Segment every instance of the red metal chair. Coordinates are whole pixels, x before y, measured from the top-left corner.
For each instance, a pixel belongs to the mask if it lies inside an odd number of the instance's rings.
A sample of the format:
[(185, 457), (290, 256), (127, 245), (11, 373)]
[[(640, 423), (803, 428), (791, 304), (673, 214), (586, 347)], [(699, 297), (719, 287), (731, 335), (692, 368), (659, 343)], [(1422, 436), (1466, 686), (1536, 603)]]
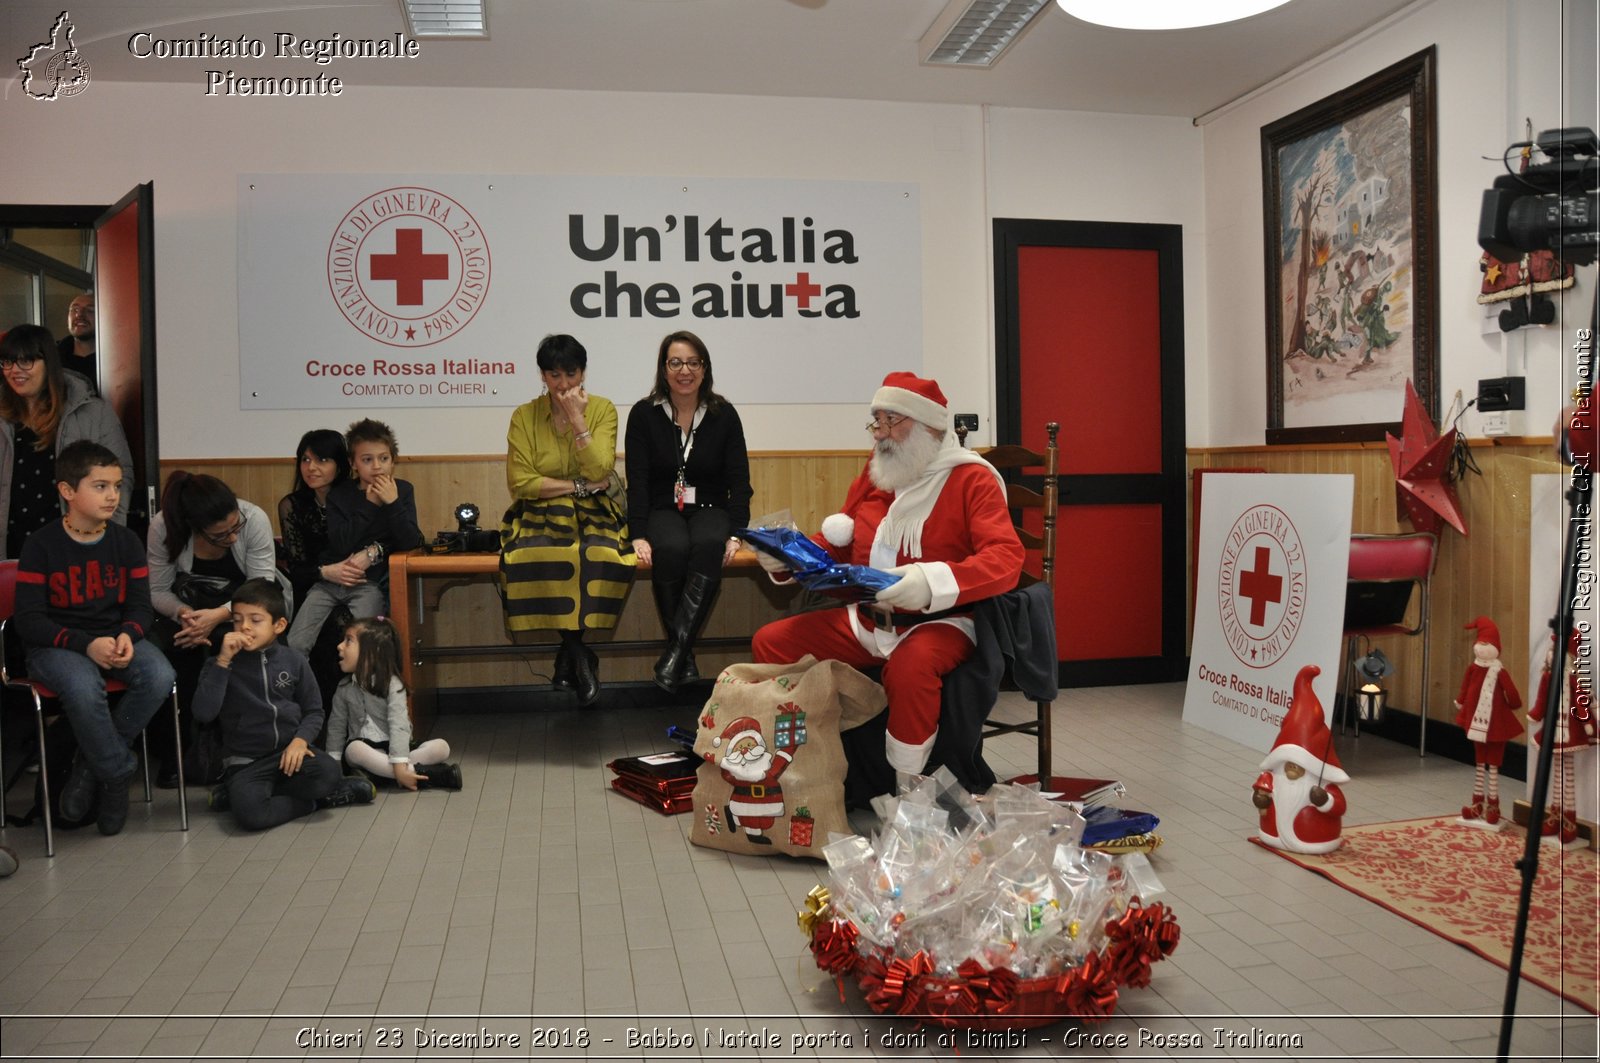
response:
[[(1343, 633), (1346, 641), (1343, 675), (1348, 678), (1359, 639), (1394, 635), (1423, 636), (1421, 680), (1418, 708), (1420, 727), (1419, 756), (1425, 756), (1428, 687), (1430, 658), (1427, 632), (1429, 613), (1429, 584), (1437, 556), (1438, 538), (1429, 532), (1388, 535), (1351, 535), (1346, 609)], [(1410, 603), (1414, 593), (1419, 600), (1415, 620), (1410, 620)]]
[[(0, 681), (5, 688), (26, 692), (34, 704), (39, 750), (40, 788), (47, 798), (42, 802), (47, 858), (54, 855), (53, 824), (48, 797), (50, 790), (47, 764), (44, 701), (55, 699), (55, 694), (47, 688), (22, 676), (12, 675), (5, 661), (5, 632), (14, 614), (17, 560), (2, 560), (0, 564)], [(183, 769), (183, 753), (176, 683), (170, 696), (173, 709), (181, 830), (187, 831), (189, 826)], [(145, 803), (153, 803), (147, 735), (141, 730), (140, 741)], [(106, 679), (107, 695), (123, 692), (127, 688), (119, 680)], [(5, 812), (4, 784), (0, 781), (0, 824), (4, 824)]]

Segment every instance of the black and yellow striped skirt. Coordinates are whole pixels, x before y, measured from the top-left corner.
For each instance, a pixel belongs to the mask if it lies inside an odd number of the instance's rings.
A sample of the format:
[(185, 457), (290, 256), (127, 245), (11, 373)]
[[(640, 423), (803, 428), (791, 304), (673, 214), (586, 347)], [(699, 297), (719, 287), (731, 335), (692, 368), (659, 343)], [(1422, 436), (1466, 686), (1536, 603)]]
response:
[(500, 582), (507, 629), (512, 632), (542, 630), (607, 630), (615, 627), (634, 574), (636, 563), (624, 512), (618, 503), (604, 494), (580, 498), (565, 496), (536, 500), (516, 499), (504, 516), (501, 532)]

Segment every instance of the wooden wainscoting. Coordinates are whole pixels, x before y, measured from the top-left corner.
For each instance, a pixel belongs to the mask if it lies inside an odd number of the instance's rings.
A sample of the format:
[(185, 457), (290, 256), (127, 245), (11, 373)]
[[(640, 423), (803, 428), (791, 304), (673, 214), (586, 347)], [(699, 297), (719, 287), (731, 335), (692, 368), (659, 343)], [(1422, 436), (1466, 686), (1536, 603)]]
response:
[[(824, 517), (836, 511), (867, 456), (863, 451), (757, 452), (750, 454), (754, 518), (787, 508), (800, 528), (817, 529)], [(396, 471), (415, 486), (420, 528), (430, 540), (437, 532), (456, 528), (453, 512), (462, 501), (479, 504), (485, 527), (496, 527), (509, 501), (502, 454), (440, 457), (403, 455)], [(440, 645), (493, 643), (504, 637), (500, 601), (492, 583), (482, 580), (460, 584), (442, 596), (429, 638)], [(226, 481), (238, 495), (265, 508), (277, 526), (277, 501), (292, 486), (294, 470), (288, 459), (177, 459), (162, 461), (162, 482), (174, 468), (206, 473)], [(444, 688), (519, 686), (548, 682), (549, 655), (541, 653), (526, 660), (511, 656), (476, 660), (445, 660), (430, 663), (429, 685)], [(728, 580), (705, 631), (709, 635), (746, 635), (780, 614), (792, 593), (746, 578)], [(649, 588), (637, 585), (628, 596), (615, 638), (646, 640), (661, 637)], [(609, 654), (602, 663), (602, 680), (649, 681), (657, 652)], [(696, 653), (701, 670), (706, 674), (749, 656), (733, 651)]]
[[(1529, 483), (1532, 475), (1563, 472), (1548, 437), (1473, 441), (1471, 452), (1483, 475), (1468, 475), (1458, 488), (1470, 534), (1464, 538), (1448, 525), (1443, 528), (1437, 565), (1431, 588), (1430, 642), (1432, 653), (1427, 709), (1428, 719), (1453, 724), (1453, 701), (1471, 656), (1471, 635), (1462, 626), (1479, 614), (1493, 618), (1503, 634), (1505, 665), (1521, 690), (1528, 672), (1527, 645), (1530, 622), (1543, 627), (1549, 618), (1528, 616), (1528, 573), (1530, 506)], [(1275, 473), (1349, 473), (1355, 476), (1352, 532), (1389, 533), (1412, 531), (1410, 523), (1396, 518), (1394, 475), (1386, 445), (1379, 443), (1287, 447), (1246, 447), (1189, 450), (1187, 460), (1190, 475), (1196, 467), (1260, 467)], [(1374, 641), (1397, 666), (1390, 683), (1391, 705), (1415, 714), (1422, 638), (1393, 637)], [(1525, 703), (1533, 692), (1522, 691)]]

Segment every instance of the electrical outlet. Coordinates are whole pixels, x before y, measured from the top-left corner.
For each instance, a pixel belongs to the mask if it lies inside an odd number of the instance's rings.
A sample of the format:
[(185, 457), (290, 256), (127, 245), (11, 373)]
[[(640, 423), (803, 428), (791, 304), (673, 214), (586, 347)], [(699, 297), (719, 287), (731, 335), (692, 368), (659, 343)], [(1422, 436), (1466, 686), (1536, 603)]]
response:
[(1503, 412), (1494, 412), (1483, 415), (1482, 430), (1486, 436), (1502, 436), (1509, 433), (1509, 419), (1507, 414)]

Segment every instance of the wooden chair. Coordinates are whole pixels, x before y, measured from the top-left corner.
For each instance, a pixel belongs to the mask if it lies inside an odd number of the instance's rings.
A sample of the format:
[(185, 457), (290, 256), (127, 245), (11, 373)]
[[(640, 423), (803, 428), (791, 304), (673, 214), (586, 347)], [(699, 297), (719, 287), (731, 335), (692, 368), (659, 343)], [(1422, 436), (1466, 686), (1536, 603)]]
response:
[[(1046, 424), (1048, 443), (1043, 453), (1014, 445), (1001, 445), (979, 452), (1008, 479), (1007, 501), (1012, 510), (1019, 537), (1027, 553), (1019, 588), (1041, 582), (1053, 589), (1057, 540), (1056, 526), (1059, 502), (1059, 422)], [(984, 722), (983, 733), (984, 738), (1011, 733), (1027, 734), (1036, 737), (1038, 774), (1041, 785), (1048, 790), (1051, 777), (1051, 714), (1053, 699), (1036, 701), (1034, 718), (1015, 723)], [(1040, 478), (1039, 489), (1035, 490), (1019, 481)], [(1039, 513), (1038, 532), (1029, 527), (1033, 512)], [(1053, 673), (1057, 667), (1057, 661), (1048, 662)]]
[[(1346, 607), (1343, 634), (1345, 638), (1345, 659), (1341, 674), (1348, 680), (1359, 639), (1392, 635), (1423, 636), (1421, 682), (1418, 705), (1419, 723), (1419, 757), (1425, 754), (1430, 655), (1427, 634), (1429, 611), (1429, 585), (1437, 554), (1438, 538), (1432, 533), (1407, 533), (1390, 535), (1358, 534), (1351, 537), (1348, 567)], [(1413, 597), (1419, 602), (1415, 620), (1407, 622)]]
[[(52, 815), (50, 811), (45, 702), (55, 698), (55, 694), (48, 688), (23, 676), (12, 675), (5, 661), (5, 635), (15, 611), (16, 560), (2, 560), (0, 564), (0, 682), (5, 688), (21, 691), (31, 698), (34, 708), (39, 748), (39, 786), (45, 797), (41, 809), (45, 828), (47, 857), (54, 857), (54, 839)], [(182, 731), (179, 725), (177, 689), (175, 683), (171, 695), (174, 727), (181, 831), (187, 831), (189, 826), (183, 769)], [(140, 742), (145, 804), (153, 803), (147, 733), (141, 730)], [(107, 679), (106, 694), (113, 695), (125, 691), (126, 687), (119, 681)], [(5, 821), (4, 781), (0, 781), (0, 825)]]

